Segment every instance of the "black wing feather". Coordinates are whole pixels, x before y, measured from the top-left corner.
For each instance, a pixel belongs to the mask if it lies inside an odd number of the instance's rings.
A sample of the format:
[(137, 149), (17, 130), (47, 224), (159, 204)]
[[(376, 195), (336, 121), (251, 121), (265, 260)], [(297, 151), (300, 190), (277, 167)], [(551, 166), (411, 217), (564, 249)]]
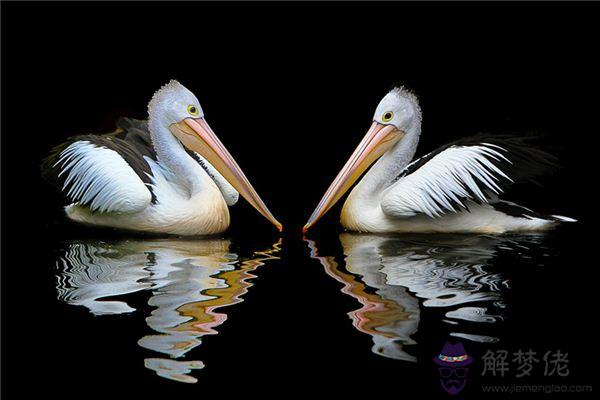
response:
[(409, 164), (395, 179), (395, 181), (416, 171), (438, 154), (453, 146), (459, 147), (468, 146), (477, 146), (485, 143), (500, 147), (503, 150), (502, 153), (510, 162), (508, 163), (504, 160), (493, 160), (492, 162), (510, 177), (514, 183), (518, 183), (527, 181), (531, 181), (535, 178), (551, 172), (558, 167), (557, 158), (550, 154), (534, 146), (532, 143), (536, 138), (532, 136), (494, 135), (490, 134), (479, 134), (468, 137), (459, 139), (442, 146)]
[[(412, 162), (394, 179), (392, 183), (396, 182), (402, 178), (411, 175), (424, 166), (436, 156), (449, 149), (458, 147), (483, 146), (498, 152), (503, 157), (485, 157), (495, 166), (508, 177), (495, 174), (495, 184), (504, 192), (510, 185), (527, 181), (537, 183), (534, 179), (555, 170), (558, 166), (556, 157), (534, 146), (533, 143), (536, 138), (532, 136), (524, 136), (520, 137), (508, 135), (479, 134), (469, 137), (460, 139), (445, 145)], [(455, 210), (463, 208), (468, 210), (465, 199), (471, 200), (477, 203), (497, 201), (497, 196), (493, 193), (485, 182), (474, 176), (473, 181), (481, 193), (485, 194), (485, 200), (481, 199), (467, 184), (463, 188), (467, 193), (468, 197), (463, 197), (456, 200), (450, 197), (445, 199)], [(441, 210), (448, 209), (437, 197), (432, 195), (430, 200)]]
[[(479, 134), (459, 139), (442, 146), (409, 164), (393, 181), (394, 182), (415, 172), (436, 156), (449, 148), (454, 147), (479, 146), (483, 144), (490, 144), (508, 160), (490, 158), (491, 162), (507, 175), (510, 179), (498, 176), (497, 184), (503, 191), (512, 184), (528, 182), (538, 184), (535, 178), (548, 174), (557, 169), (558, 165), (556, 157), (534, 146), (535, 136), (496, 135), (488, 134)], [(487, 191), (487, 187), (480, 181), (475, 180), (480, 190)], [(467, 188), (472, 200), (479, 203), (475, 194)]]
[[(61, 144), (53, 148), (50, 155), (42, 161), (42, 177), (62, 190), (66, 179), (66, 175), (59, 176), (63, 166), (59, 162), (61, 153), (70, 145), (79, 141), (87, 141), (97, 146), (113, 150), (123, 157), (140, 179), (146, 184), (152, 195), (152, 203), (156, 203), (156, 197), (152, 189), (152, 171), (144, 155), (156, 161), (157, 157), (152, 144), (146, 121), (128, 118), (122, 118), (117, 121), (117, 130), (112, 133), (101, 135), (84, 134), (71, 137)], [(71, 189), (67, 187), (65, 191)]]

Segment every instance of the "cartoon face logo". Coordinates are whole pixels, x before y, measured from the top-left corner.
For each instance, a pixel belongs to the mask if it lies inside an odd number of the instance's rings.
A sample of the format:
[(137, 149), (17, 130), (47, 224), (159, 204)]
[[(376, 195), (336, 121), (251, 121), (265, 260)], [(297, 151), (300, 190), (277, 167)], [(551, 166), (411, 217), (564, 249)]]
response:
[(455, 395), (462, 391), (465, 387), (468, 375), (468, 366), (473, 362), (473, 358), (467, 354), (462, 343), (451, 343), (447, 342), (443, 347), (441, 353), (432, 360), (438, 365), (438, 370), (440, 377), (440, 383), (442, 388), (451, 395)]

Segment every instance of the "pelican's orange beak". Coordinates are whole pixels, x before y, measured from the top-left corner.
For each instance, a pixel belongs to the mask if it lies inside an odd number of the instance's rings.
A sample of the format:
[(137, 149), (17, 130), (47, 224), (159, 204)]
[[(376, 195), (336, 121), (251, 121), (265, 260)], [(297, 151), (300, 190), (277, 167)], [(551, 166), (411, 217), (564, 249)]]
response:
[(303, 234), (313, 225), (339, 200), (364, 172), (370, 165), (380, 157), (403, 137), (404, 133), (392, 125), (384, 125), (374, 121), (369, 130), (361, 142), (343, 168), (332, 183), (320, 202), (303, 228)]
[(185, 120), (171, 125), (170, 130), (185, 146), (201, 155), (209, 161), (223, 176), (255, 209), (266, 218), (282, 232), (282, 226), (272, 214), (262, 200), (250, 183), (236, 162), (203, 118), (186, 118)]

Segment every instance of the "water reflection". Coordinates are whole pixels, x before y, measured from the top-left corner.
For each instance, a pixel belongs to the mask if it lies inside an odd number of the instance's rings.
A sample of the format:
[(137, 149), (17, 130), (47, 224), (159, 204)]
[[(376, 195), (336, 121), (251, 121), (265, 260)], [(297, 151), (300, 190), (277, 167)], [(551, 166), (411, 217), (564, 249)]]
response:
[(343, 266), (333, 256), (321, 256), (314, 241), (307, 240), (312, 256), (320, 261), (326, 273), (343, 285), (342, 292), (354, 298), (361, 304), (360, 308), (349, 313), (354, 326), (360, 331), (371, 336), (374, 343), (372, 352), (386, 357), (408, 361), (417, 361), (408, 349), (415, 344), (414, 336), (418, 329), (421, 316), (421, 307), (434, 308), (443, 311), (441, 322), (447, 327), (451, 336), (479, 342), (494, 342), (499, 338), (479, 332), (483, 326), (501, 322), (505, 315), (506, 303), (504, 299), (510, 283), (496, 262), (502, 252), (514, 253), (522, 259), (531, 248), (538, 248), (542, 240), (542, 235), (499, 236), (444, 235), (398, 236), (388, 236), (342, 233), (339, 238), (345, 256)]
[(129, 240), (115, 243), (97, 242), (70, 242), (57, 263), (57, 290), (59, 299), (71, 305), (83, 306), (96, 315), (132, 313), (136, 309), (125, 301), (123, 295), (147, 290), (150, 296), (147, 303), (154, 308), (145, 321), (155, 333), (144, 336), (137, 342), (140, 346), (169, 357), (146, 358), (144, 365), (163, 377), (183, 382), (195, 383), (197, 379), (189, 374), (192, 370), (204, 368), (201, 360), (181, 360), (188, 352), (201, 344), (203, 336), (217, 333), (215, 329), (227, 319), (227, 315), (219, 310), (223, 307), (238, 303), (251, 285), (250, 279), (255, 277), (252, 272), (267, 261), (275, 259), (281, 243), (276, 243), (268, 250), (254, 253), (253, 257), (244, 259), (229, 251), (231, 244), (229, 240), (219, 239), (187, 241), (186, 240)]

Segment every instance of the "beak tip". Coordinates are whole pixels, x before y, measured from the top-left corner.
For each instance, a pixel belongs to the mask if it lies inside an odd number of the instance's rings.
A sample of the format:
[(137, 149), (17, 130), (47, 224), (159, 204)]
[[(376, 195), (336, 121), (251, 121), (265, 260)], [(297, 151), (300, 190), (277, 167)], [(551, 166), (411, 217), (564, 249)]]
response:
[(303, 235), (306, 234), (307, 230), (308, 232), (309, 226), (308, 224), (307, 224), (303, 226), (302, 231)]

